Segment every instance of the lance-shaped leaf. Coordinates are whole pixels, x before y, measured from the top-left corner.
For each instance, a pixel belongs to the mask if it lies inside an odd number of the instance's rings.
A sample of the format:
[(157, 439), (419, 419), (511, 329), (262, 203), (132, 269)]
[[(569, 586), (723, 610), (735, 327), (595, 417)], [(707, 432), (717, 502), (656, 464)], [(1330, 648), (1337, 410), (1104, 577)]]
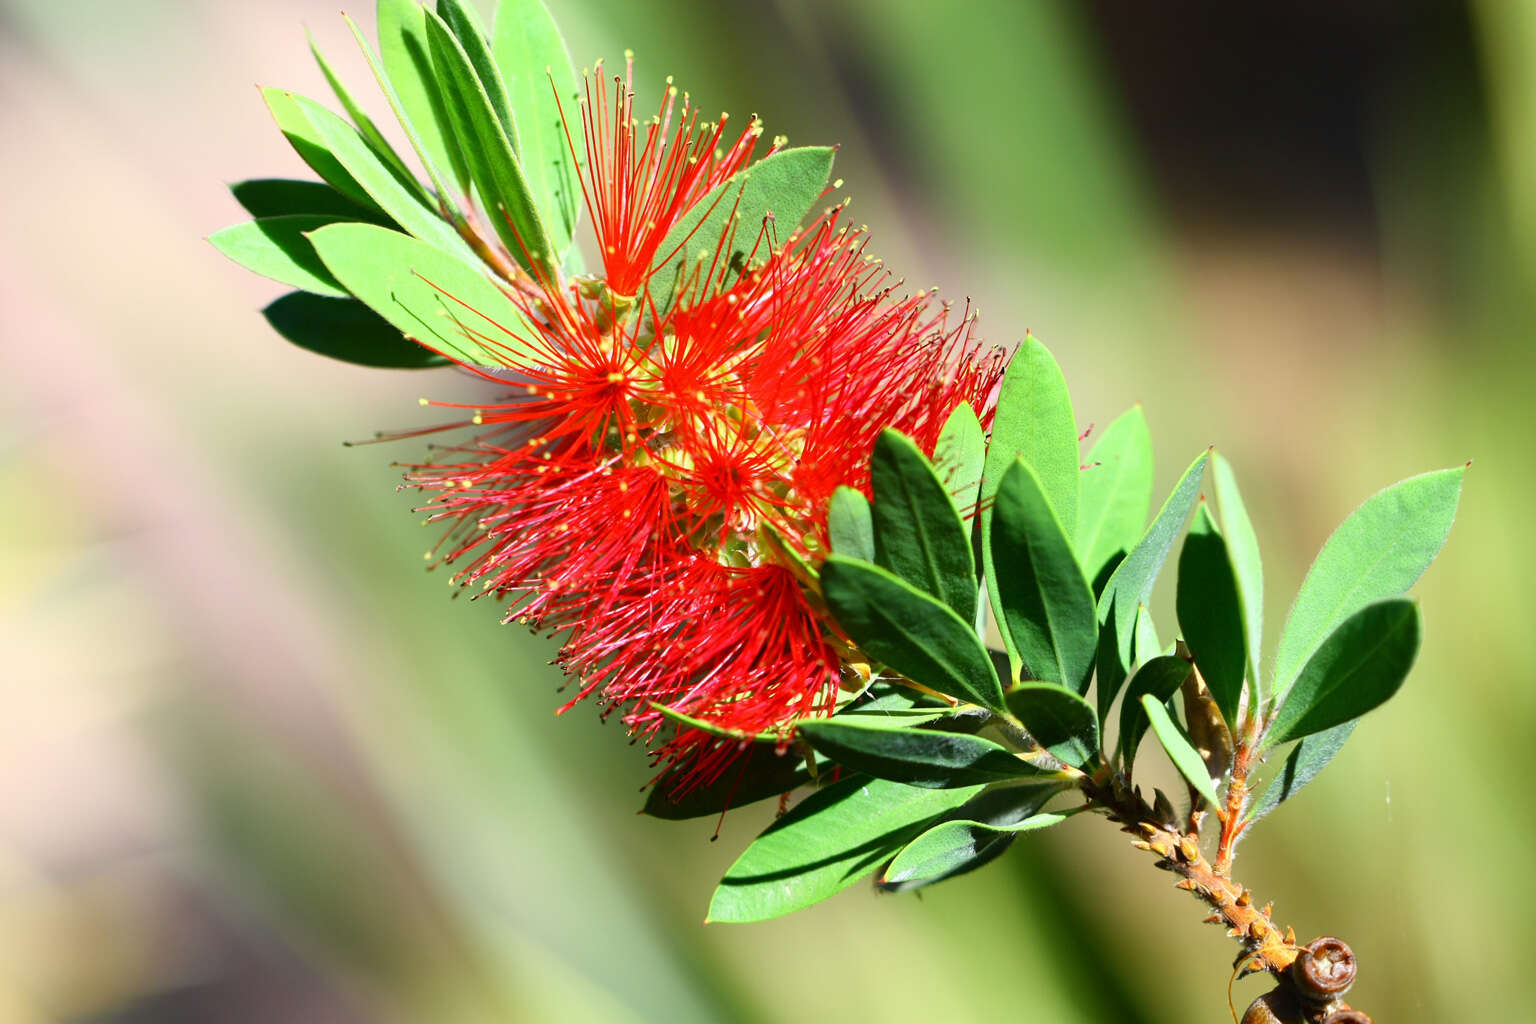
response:
[(305, 97), (293, 95), (292, 99), (336, 158), (366, 191), (368, 195), (406, 231), (432, 246), (467, 260), (477, 259), (455, 230), (402, 185), (373, 152), (350, 124), (323, 106)]
[(1111, 572), (1140, 539), (1147, 522), (1152, 497), (1154, 464), (1150, 435), (1144, 413), (1139, 404), (1110, 423), (1089, 452), (1081, 475), (1081, 493), (1077, 514), (1074, 548), (1089, 580), (1100, 590)]
[(312, 54), (336, 97), (366, 143), (395, 176), (397, 181), (423, 203), (430, 204), (431, 198), (414, 175), (406, 166), (374, 122), (356, 101), (324, 56), (311, 35), (309, 41)]
[(777, 729), (752, 732), (722, 726), (687, 714), (677, 709), (660, 703), (652, 702), (649, 706), (669, 721), (686, 729), (700, 732), (739, 744), (779, 744), (785, 740), (787, 733)]
[(255, 218), (263, 218), (296, 215), (326, 215), (334, 221), (347, 220), (375, 222), (388, 226), (393, 223), (370, 203), (366, 206), (349, 198), (325, 182), (269, 178), (245, 180), (230, 186), (231, 192), (238, 203)]
[(871, 510), (876, 563), (944, 603), (969, 622), (975, 618), (978, 591), (969, 536), (949, 494), (926, 457), (910, 439), (893, 429), (883, 430), (875, 443), (870, 472), (875, 501)]
[(1362, 504), (1330, 535), (1309, 571), (1292, 606), (1276, 652), (1273, 698), (1281, 702), (1306, 662), (1338, 624), (1369, 603), (1404, 593), (1417, 581), (1440, 550), (1454, 520), (1466, 466), (1414, 476), (1382, 490)]
[(331, 151), (329, 144), (296, 101), (296, 97), (287, 91), (273, 88), (263, 88), (261, 92), (265, 103), (279, 128), (303, 160), (330, 185), (351, 200), (368, 208), (378, 207), (366, 190)]
[(1006, 696), (1009, 708), (1035, 740), (1061, 762), (1082, 768), (1098, 755), (1100, 745), (1098, 719), (1093, 707), (1079, 695), (1056, 685), (1045, 683), (1026, 683), (1012, 689)]
[(320, 227), (337, 221), (337, 217), (322, 215), (290, 215), (263, 218), (226, 228), (209, 236), (209, 242), (230, 259), (253, 272), (304, 291), (344, 299), (348, 294), (327, 270), (305, 234)]
[(792, 749), (782, 751), (772, 745), (753, 745), (713, 781), (701, 786), (694, 786), (674, 795), (679, 769), (670, 771), (651, 786), (641, 813), (664, 820), (681, 820), (718, 815), (729, 809), (740, 808), (767, 798), (780, 796), (812, 781), (805, 759)]
[(426, 34), (438, 82), (441, 87), (450, 124), (459, 140), (474, 182), (493, 225), (505, 248), (524, 268), (554, 274), (558, 260), (511, 144), (489, 97), (460, 41), (437, 14), (427, 11)]
[(910, 727), (907, 723), (868, 718), (856, 720), (841, 715), (830, 719), (806, 720), (797, 723), (796, 732), (834, 762), (876, 777), (926, 788), (955, 788), (1050, 774), (992, 741), (968, 734)]
[(1420, 640), (1421, 620), (1417, 603), (1405, 598), (1393, 598), (1368, 605), (1341, 623), (1310, 658), (1285, 697), (1265, 739), (1266, 747), (1327, 730), (1357, 718), (1385, 702), (1399, 690), (1416, 656)]
[(882, 780), (854, 776), (812, 794), (767, 829), (745, 850), (724, 876), (711, 901), (706, 922), (749, 922), (766, 920), (807, 907), (837, 893), (873, 871), (940, 816), (961, 805), (980, 791), (981, 787), (939, 790), (918, 788)]
[(1093, 594), (1075, 558), (1066, 535), (1032, 468), (1020, 459), (1004, 475), (994, 495), (991, 513), (991, 559), (996, 573), (998, 620), (1032, 677), (1058, 683), (1078, 693), (1086, 692), (1093, 668), (1097, 635)]
[(404, 337), (399, 329), (354, 298), (337, 299), (301, 292), (292, 292), (274, 301), (262, 311), (269, 324), (279, 335), (297, 346), (319, 354), (356, 364), (381, 368), (420, 369), (448, 365), (447, 359)]
[(973, 626), (937, 600), (877, 566), (835, 554), (827, 559), (821, 571), (821, 588), (837, 622), (863, 651), (907, 678), (935, 690), (994, 710), (1003, 708), (1002, 688)]
[(407, 235), (371, 225), (350, 223), (324, 226), (308, 236), (328, 269), (353, 294), (408, 336), (419, 340), (437, 352), (473, 364), (487, 366), (529, 365), (539, 358), (526, 340), (534, 336), (513, 302), (478, 269)]
[(573, 136), (579, 136), (578, 87), (570, 57), (555, 21), (540, 0), (501, 0), (496, 9), (491, 44), (518, 127), (520, 164), (557, 253), (569, 250), (582, 207), (579, 183), (566, 133), (565, 116), (573, 118)]
[(1150, 723), (1141, 702), (1141, 697), (1150, 695), (1160, 704), (1164, 705), (1178, 693), (1194, 667), (1182, 658), (1170, 655), (1154, 657), (1141, 666), (1130, 679), (1120, 711), (1119, 746), (1126, 773), (1131, 771), (1137, 749)]
[(1267, 814), (1306, 785), (1335, 757), (1358, 724), (1356, 719), (1330, 729), (1305, 737), (1292, 750), (1284, 762), (1279, 773), (1272, 779), (1245, 816), (1248, 821), (1255, 821)]
[(1248, 675), (1254, 699), (1258, 700), (1262, 691), (1260, 669), (1263, 617), (1263, 571), (1257, 537), (1239, 490), (1231, 465), (1219, 452), (1213, 452), (1212, 472), (1220, 526), (1230, 560), (1238, 581), (1247, 636)]
[(1097, 662), (1098, 681), (1097, 702), (1101, 719), (1105, 717), (1134, 663), (1135, 620), (1140, 606), (1148, 604), (1154, 584), (1199, 495), (1204, 470), (1210, 452), (1200, 453), (1187, 469), (1141, 539), (1110, 577), (1097, 603), (1097, 619), (1100, 631)]
[(968, 403), (960, 403), (946, 420), (935, 446), (933, 460), (934, 466), (961, 515), (967, 518), (975, 514), (986, 453), (986, 436), (974, 411)]
[(503, 77), (494, 59), (485, 33), (473, 11), (456, 0), (438, 0), (436, 13), (458, 41), (515, 156), (522, 156), (518, 129)]
[[(968, 820), (952, 820), (939, 823), (920, 835), (900, 851), (877, 880), (877, 886), (884, 891), (910, 891), (973, 871), (998, 857), (1022, 834), (1050, 827), (1067, 820), (1071, 815), (1060, 813), (1038, 813), (1012, 824), (999, 826)], [(1055, 791), (1047, 790), (1044, 796), (1048, 799)]]
[(1134, 630), (1133, 653), (1133, 665), (1139, 665), (1166, 652), (1161, 643), (1151, 614), (1147, 606), (1143, 604), (1138, 606)]
[(461, 195), (468, 190), (470, 179), (465, 159), (451, 133), (450, 123), (437, 82), (426, 31), (426, 10), (418, 0), (378, 0), (377, 9), (380, 60), (384, 75), (398, 105), (402, 123), (407, 129), (429, 169), (452, 175), (451, 183)]
[[(658, 247), (648, 289), (660, 310), (676, 301), (680, 287), (701, 287), (706, 291), (722, 287), (754, 259), (764, 259), (769, 249), (783, 244), (824, 195), (835, 151), (828, 147), (803, 147), (783, 150), (753, 164), (706, 194), (671, 228)], [(772, 233), (763, 238), (764, 219), (773, 216)]]
[(872, 513), (869, 502), (862, 493), (851, 487), (839, 486), (830, 499), (828, 511), (828, 528), (831, 545), (835, 553), (868, 562), (875, 562), (875, 546)]
[(1206, 503), (1201, 500), (1180, 554), (1176, 607), (1180, 628), (1205, 682), (1229, 729), (1236, 735), (1238, 727), (1237, 715), (1247, 664), (1247, 640), (1242, 593), (1225, 540), (1220, 533)]
[(1163, 703), (1152, 694), (1143, 694), (1140, 700), (1145, 714), (1158, 740), (1174, 765), (1185, 778), (1206, 801), (1213, 806), (1220, 806), (1220, 801), (1201, 755), (1196, 750), (1180, 726), (1172, 719)]

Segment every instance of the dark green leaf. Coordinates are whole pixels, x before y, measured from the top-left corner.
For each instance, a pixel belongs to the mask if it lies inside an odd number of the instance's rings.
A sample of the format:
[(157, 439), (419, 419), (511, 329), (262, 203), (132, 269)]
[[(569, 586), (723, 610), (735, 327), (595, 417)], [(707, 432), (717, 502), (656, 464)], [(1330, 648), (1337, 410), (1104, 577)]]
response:
[(430, 173), (452, 174), (452, 184), (460, 195), (469, 188), (468, 168), (458, 144), (451, 135), (450, 122), (437, 84), (426, 32), (426, 10), (418, 0), (378, 0), (377, 9), (380, 60), (383, 72), (398, 105), (397, 115), (417, 146)]
[(835, 894), (874, 870), (938, 817), (969, 800), (982, 787), (942, 790), (924, 789), (855, 776), (814, 793), (764, 831), (733, 864), (714, 893), (706, 920), (710, 922), (750, 922), (770, 919), (811, 905)]
[(934, 450), (933, 464), (951, 497), (962, 516), (969, 517), (975, 514), (986, 452), (986, 436), (974, 411), (968, 403), (961, 403), (952, 412), (941, 431)]
[(1260, 798), (1248, 811), (1247, 820), (1254, 821), (1266, 815), (1281, 803), (1293, 796), (1314, 778), (1336, 756), (1359, 722), (1355, 719), (1333, 728), (1308, 736), (1300, 741), (1285, 760), (1280, 771), (1265, 788)]
[(209, 242), (230, 259), (255, 273), (308, 292), (340, 298), (347, 297), (347, 293), (327, 270), (305, 235), (309, 231), (337, 221), (336, 217), (323, 215), (291, 215), (264, 218), (226, 228), (209, 236)]
[(1402, 594), (1416, 582), (1442, 547), (1455, 517), (1465, 466), (1411, 477), (1377, 493), (1355, 510), (1327, 540), (1299, 590), (1279, 642), (1275, 664), (1274, 700), (1282, 700), (1305, 662), (1338, 624), (1369, 603)]
[(1142, 536), (1151, 506), (1154, 466), (1150, 435), (1144, 413), (1139, 404), (1110, 423), (1089, 452), (1081, 477), (1081, 494), (1077, 514), (1074, 548), (1090, 581), (1098, 580), (1105, 568), (1128, 553)]
[(302, 159), (328, 183), (352, 201), (373, 208), (377, 206), (368, 193), (331, 151), (329, 145), (296, 102), (296, 97), (287, 91), (271, 88), (263, 88), (262, 95), (277, 125)]
[[(670, 230), (658, 247), (649, 289), (659, 308), (671, 306), (681, 288), (702, 288), (705, 293), (717, 290), (755, 258), (761, 260), (768, 250), (783, 244), (822, 198), (832, 166), (834, 150), (825, 146), (785, 149), (748, 167), (701, 198)], [(765, 217), (773, 216), (773, 230), (759, 246)]]
[(872, 514), (869, 502), (861, 492), (846, 486), (838, 486), (829, 502), (828, 527), (832, 550), (837, 553), (869, 562), (875, 561), (875, 547)]
[(367, 192), (370, 197), (406, 231), (430, 245), (466, 260), (478, 260), (454, 229), (403, 186), (371, 150), (354, 128), (328, 109), (305, 97), (294, 95), (292, 99), (334, 156)]
[(1034, 678), (1058, 683), (1078, 693), (1086, 692), (1093, 669), (1097, 634), (1093, 595), (1072, 552), (1071, 545), (1032, 468), (1020, 459), (1005, 473), (995, 493), (991, 510), (991, 559), (996, 575), (997, 596), (993, 605), (1000, 610), (999, 623)]
[(539, 0), (504, 0), (497, 6), (491, 43), (517, 122), (520, 141), (519, 161), (557, 252), (569, 250), (582, 207), (580, 187), (567, 138), (564, 117), (572, 119), (574, 137), (579, 137), (580, 112), (577, 80), (564, 42), (553, 18)]
[(1230, 730), (1236, 735), (1239, 725), (1237, 715), (1247, 663), (1246, 631), (1240, 587), (1227, 547), (1205, 502), (1201, 500), (1180, 555), (1176, 606), (1180, 628), (1215, 702)]
[(333, 220), (356, 220), (376, 222), (388, 226), (392, 222), (372, 205), (365, 206), (347, 197), (328, 184), (321, 182), (286, 179), (253, 179), (233, 184), (230, 189), (238, 203), (254, 217), (261, 218), (295, 215), (327, 215)]
[(1047, 683), (1026, 683), (1013, 688), (1007, 695), (1008, 706), (1034, 739), (1062, 762), (1081, 768), (1097, 757), (1100, 742), (1097, 713), (1081, 696), (1059, 686)]
[(1001, 688), (985, 650), (970, 623), (961, 619), (948, 607), (877, 566), (834, 554), (823, 565), (821, 576), (822, 591), (838, 623), (866, 653), (907, 678), (935, 690), (993, 709), (1003, 708)]
[(811, 782), (810, 773), (803, 758), (792, 749), (782, 751), (773, 746), (753, 745), (719, 777), (706, 785), (687, 789), (674, 798), (677, 777), (674, 770), (655, 782), (649, 791), (642, 813), (662, 820), (681, 820), (721, 814), (727, 810), (743, 807), (763, 799), (779, 796)]
[(1097, 618), (1100, 629), (1097, 664), (1098, 678), (1097, 700), (1101, 717), (1105, 717), (1134, 663), (1135, 620), (1140, 606), (1147, 604), (1157, 578), (1199, 495), (1203, 472), (1209, 455), (1209, 451), (1200, 454), (1187, 469), (1141, 539), (1111, 577), (1097, 603)]
[(308, 235), (327, 267), (348, 290), (408, 336), (419, 339), (438, 352), (478, 366), (525, 365), (539, 358), (526, 339), (533, 336), (515, 305), (479, 269), (400, 232), (363, 224), (332, 224)]
[(1263, 571), (1257, 537), (1237, 485), (1231, 465), (1219, 452), (1215, 452), (1211, 463), (1221, 529), (1243, 599), (1243, 615), (1247, 633), (1248, 674), (1256, 702), (1261, 694), (1260, 666), (1263, 616)]
[(515, 157), (521, 159), (521, 144), (513, 109), (509, 100), (504, 79), (494, 59), (485, 33), (476, 15), (457, 0), (438, 0), (436, 13), (459, 43), (501, 129), (508, 142)]
[(314, 352), (351, 363), (378, 367), (418, 369), (444, 365), (449, 361), (405, 338), (397, 328), (355, 299), (327, 298), (304, 292), (294, 292), (277, 299), (263, 310), (263, 315), (278, 334), (294, 344)]
[(1130, 679), (1120, 711), (1119, 746), (1126, 773), (1130, 772), (1141, 740), (1150, 724), (1141, 702), (1141, 696), (1150, 695), (1163, 705), (1177, 694), (1192, 671), (1192, 664), (1177, 656), (1156, 656), (1145, 662)]
[(1190, 742), (1183, 730), (1170, 716), (1163, 702), (1158, 700), (1154, 694), (1143, 694), (1140, 699), (1144, 712), (1158, 740), (1174, 765), (1190, 784), (1213, 806), (1220, 806), (1220, 802), (1203, 760)]
[(968, 622), (975, 619), (978, 590), (968, 533), (944, 485), (924, 455), (910, 439), (894, 430), (886, 429), (877, 438), (871, 463), (871, 479), (874, 496), (872, 519), (876, 563), (944, 603)]
[(434, 67), (443, 93), (450, 123), (460, 142), (473, 180), (492, 224), (505, 247), (524, 268), (554, 274), (559, 262), (517, 160), (513, 147), (461, 43), (438, 15), (429, 11), (426, 16), (426, 32)]
[(1333, 728), (1360, 716), (1388, 700), (1402, 685), (1418, 651), (1421, 623), (1418, 606), (1407, 598), (1391, 598), (1365, 606), (1340, 624), (1314, 653), (1291, 686), (1265, 739), (1267, 747)]
[(995, 826), (967, 820), (953, 820), (939, 823), (920, 835), (899, 852), (877, 881), (878, 888), (888, 891), (910, 891), (975, 870), (1000, 856), (1020, 834), (1050, 827), (1066, 820), (1070, 814), (1041, 813), (1007, 826)]
[(834, 762), (876, 777), (926, 788), (954, 788), (1048, 774), (1043, 770), (997, 744), (977, 736), (910, 727), (907, 723), (878, 720), (854, 720), (842, 715), (832, 718), (797, 722), (797, 733)]

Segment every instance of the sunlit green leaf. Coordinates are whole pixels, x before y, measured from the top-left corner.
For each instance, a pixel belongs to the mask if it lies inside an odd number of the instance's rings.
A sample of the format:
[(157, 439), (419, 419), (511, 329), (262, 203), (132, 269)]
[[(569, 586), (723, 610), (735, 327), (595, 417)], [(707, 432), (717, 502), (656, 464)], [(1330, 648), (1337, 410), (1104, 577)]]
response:
[(869, 502), (861, 492), (846, 486), (838, 486), (829, 502), (828, 527), (833, 552), (868, 562), (875, 561), (875, 547), (872, 514)]
[(364, 188), (331, 151), (329, 144), (296, 101), (296, 97), (287, 91), (273, 88), (261, 89), (264, 100), (277, 125), (302, 159), (323, 179), (346, 197), (369, 208), (377, 208), (377, 205)]
[(356, 299), (329, 298), (305, 292), (294, 292), (277, 299), (263, 310), (263, 315), (278, 334), (295, 345), (326, 356), (361, 365), (390, 368), (417, 369), (446, 365), (448, 360), (404, 337), (400, 330)]
[(1263, 571), (1257, 537), (1237, 485), (1235, 475), (1229, 462), (1218, 452), (1213, 452), (1212, 473), (1220, 526), (1239, 585), (1243, 603), (1243, 615), (1247, 633), (1248, 675), (1256, 700), (1262, 692), (1260, 669), (1263, 629)]
[(956, 506), (963, 516), (975, 515), (986, 452), (986, 436), (976, 415), (969, 403), (962, 403), (953, 410), (942, 429), (934, 449), (933, 464)]
[(877, 868), (937, 818), (959, 806), (980, 791), (981, 787), (941, 790), (917, 788), (883, 780), (856, 777), (836, 783), (809, 796), (761, 834), (733, 864), (714, 893), (706, 921), (747, 923), (769, 919), (812, 905), (844, 889)]
[(380, 58), (382, 69), (404, 115), (402, 121), (416, 137), (429, 165), (452, 177), (452, 183), (461, 195), (469, 189), (469, 173), (463, 154), (451, 134), (450, 123), (437, 83), (426, 33), (426, 10), (418, 0), (378, 0), (377, 13)]
[(1144, 413), (1139, 404), (1110, 423), (1088, 453), (1081, 475), (1081, 494), (1077, 513), (1074, 548), (1090, 582), (1101, 588), (1113, 568), (1138, 542), (1146, 525), (1152, 497), (1154, 464), (1150, 435)]
[(1181, 728), (1171, 717), (1164, 705), (1153, 693), (1141, 695), (1140, 702), (1154, 733), (1173, 764), (1191, 785), (1213, 806), (1221, 806), (1214, 786), (1203, 760)]
[(1097, 715), (1094, 708), (1078, 694), (1049, 683), (1025, 683), (1010, 690), (1007, 696), (1008, 706), (1034, 739), (1054, 756), (1065, 763), (1081, 768), (1098, 756), (1100, 741)]
[(1230, 730), (1236, 735), (1238, 728), (1237, 714), (1247, 664), (1246, 631), (1240, 585), (1225, 542), (1204, 500), (1199, 503), (1180, 555), (1176, 605), (1180, 628), (1215, 702)]
[(1020, 459), (1005, 473), (993, 497), (991, 512), (991, 560), (997, 575), (999, 623), (1033, 677), (1058, 683), (1078, 693), (1086, 692), (1093, 669), (1097, 634), (1093, 595), (1074, 556), (1069, 541), (1032, 468)]
[(1465, 470), (1465, 466), (1415, 476), (1382, 490), (1362, 504), (1330, 536), (1314, 562), (1293, 603), (1276, 652), (1273, 700), (1282, 701), (1305, 662), (1339, 623), (1369, 603), (1404, 593), (1417, 581), (1440, 550), (1454, 521)]
[(797, 733), (834, 762), (876, 777), (927, 788), (954, 788), (1041, 775), (1046, 771), (1018, 757), (1000, 745), (976, 736), (927, 728), (917, 729), (902, 721), (859, 719), (840, 715), (830, 719), (806, 720), (796, 724)]
[(1120, 710), (1119, 746), (1126, 773), (1131, 771), (1138, 746), (1150, 724), (1140, 700), (1148, 694), (1164, 705), (1178, 692), (1193, 670), (1193, 665), (1177, 656), (1157, 656), (1145, 662), (1130, 678)]
[(1308, 736), (1301, 740), (1285, 759), (1279, 772), (1269, 783), (1247, 814), (1247, 820), (1253, 821), (1263, 817), (1306, 785), (1336, 756), (1359, 722), (1355, 719), (1333, 728)]
[(985, 650), (970, 623), (962, 620), (950, 608), (878, 566), (834, 554), (825, 561), (821, 574), (822, 591), (838, 623), (865, 652), (907, 678), (935, 690), (993, 709), (1003, 708), (1001, 688)]
[(1269, 746), (1327, 730), (1361, 716), (1388, 700), (1402, 686), (1417, 654), (1422, 627), (1417, 603), (1405, 598), (1391, 598), (1365, 606), (1340, 624), (1313, 654), (1285, 696), (1264, 743)]
[(944, 603), (967, 621), (975, 618), (978, 593), (969, 535), (944, 485), (925, 456), (911, 440), (895, 430), (887, 429), (877, 438), (871, 463), (871, 482), (874, 495), (872, 521), (876, 563)]
[(381, 131), (354, 98), (324, 56), (311, 35), (309, 41), (312, 54), (336, 97), (364, 140), (374, 153), (388, 168), (402, 186), (424, 204), (430, 204), (431, 198), (412, 172), (405, 165)]
[(230, 259), (255, 273), (308, 292), (340, 298), (347, 297), (347, 293), (324, 266), (305, 233), (327, 224), (336, 222), (337, 218), (323, 215), (291, 215), (263, 218), (226, 228), (209, 236), (209, 242)]
[[(1053, 826), (1068, 819), (1070, 814), (1040, 813), (1010, 825), (996, 826), (968, 820), (952, 820), (939, 823), (920, 835), (900, 851), (876, 882), (880, 889), (890, 891), (909, 891), (969, 872), (990, 862), (1006, 850), (1019, 835)], [(1054, 794), (1047, 790), (1046, 797)]]

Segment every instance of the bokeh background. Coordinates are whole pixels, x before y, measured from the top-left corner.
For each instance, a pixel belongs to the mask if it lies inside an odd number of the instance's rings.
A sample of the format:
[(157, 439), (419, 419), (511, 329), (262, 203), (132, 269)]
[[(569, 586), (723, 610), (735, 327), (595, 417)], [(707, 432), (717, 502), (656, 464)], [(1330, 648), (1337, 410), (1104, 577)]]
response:
[[(361, 370), (296, 351), (270, 333), (256, 311), (282, 289), (223, 261), (202, 237), (243, 217), (222, 186), (248, 176), (309, 176), (267, 119), (256, 84), (324, 95), (301, 25), (366, 89), (335, 0), (76, 2), (0, 0), (0, 771), (0, 1021), (149, 1022), (811, 1021), (1224, 1021), (1231, 945), (1111, 830), (1086, 821), (1023, 841), (997, 866), (914, 897), (876, 897), (864, 886), (794, 918), (754, 927), (700, 926), (712, 883), (766, 819), (761, 808), (685, 825), (636, 816), (647, 760), (588, 707), (557, 720), (552, 643), (497, 624), (495, 607), (450, 601), (443, 577), (418, 570), (426, 540), (389, 464), (412, 446), (343, 448), (339, 441), (424, 422), (415, 397), (463, 387), (453, 376)], [(1474, 459), (1458, 527), (1420, 589), (1429, 629), (1419, 668), (1400, 699), (1371, 716), (1327, 774), (1255, 832), (1239, 871), (1305, 938), (1328, 930), (1349, 938), (1365, 964), (1355, 1001), (1384, 1022), (1527, 1019), (1535, 847), (1529, 601), (1536, 306), (1536, 3), (1519, 0), (1321, 0), (1257, 5), (989, 0), (947, 6), (913, 0), (551, 0), (579, 64), (635, 48), (643, 96), (671, 72), (709, 107), (757, 113), (797, 143), (840, 141), (838, 171), (891, 266), (980, 308), (986, 335), (1010, 343), (1032, 328), (1064, 363), (1085, 426), (1143, 402), (1156, 437), (1161, 490), (1204, 445), (1219, 443), (1238, 466), (1266, 554), (1270, 644), (1306, 565), (1333, 525), (1370, 492), (1408, 474)]]

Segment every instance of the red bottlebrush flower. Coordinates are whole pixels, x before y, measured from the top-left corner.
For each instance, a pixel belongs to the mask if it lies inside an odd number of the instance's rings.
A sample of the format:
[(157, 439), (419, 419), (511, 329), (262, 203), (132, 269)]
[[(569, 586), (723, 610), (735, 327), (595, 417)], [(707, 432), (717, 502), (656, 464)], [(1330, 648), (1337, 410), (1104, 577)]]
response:
[[(756, 242), (762, 258), (738, 276), (687, 288), (675, 308), (658, 309), (644, 289), (661, 238), (749, 157), (755, 125), (726, 154), (714, 155), (722, 124), (697, 135), (687, 102), (673, 130), (672, 90), (638, 144), (628, 89), (620, 84), (613, 113), (591, 93), (583, 116), (588, 199), (607, 274), (602, 283), (539, 281), (536, 296), (513, 292), (536, 337), (478, 339), (500, 367), (469, 369), (517, 391), (477, 410), (475, 436), (408, 470), (407, 484), (435, 493), (425, 509), (449, 527), (437, 554), (461, 583), (510, 601), (508, 617), (566, 636), (559, 663), (581, 683), (573, 702), (593, 694), (659, 747), (657, 757), (683, 766), (679, 786), (711, 781), (744, 747), (734, 736), (776, 731), (786, 743), (790, 722), (834, 710), (842, 671), (831, 628), (815, 611), (814, 568), (827, 553), (826, 505), (840, 483), (867, 489), (867, 460), (878, 432), (894, 426), (931, 451), (947, 415), (962, 401), (986, 418), (1004, 363), (1000, 352), (983, 353), (970, 336), (971, 317), (947, 327), (949, 310), (927, 293), (897, 298), (886, 272), (865, 253), (862, 237), (830, 210), (779, 245), (766, 227)], [(709, 724), (713, 732), (673, 725), (655, 706), (663, 705)], [(616, 309), (612, 295), (638, 296)]]

